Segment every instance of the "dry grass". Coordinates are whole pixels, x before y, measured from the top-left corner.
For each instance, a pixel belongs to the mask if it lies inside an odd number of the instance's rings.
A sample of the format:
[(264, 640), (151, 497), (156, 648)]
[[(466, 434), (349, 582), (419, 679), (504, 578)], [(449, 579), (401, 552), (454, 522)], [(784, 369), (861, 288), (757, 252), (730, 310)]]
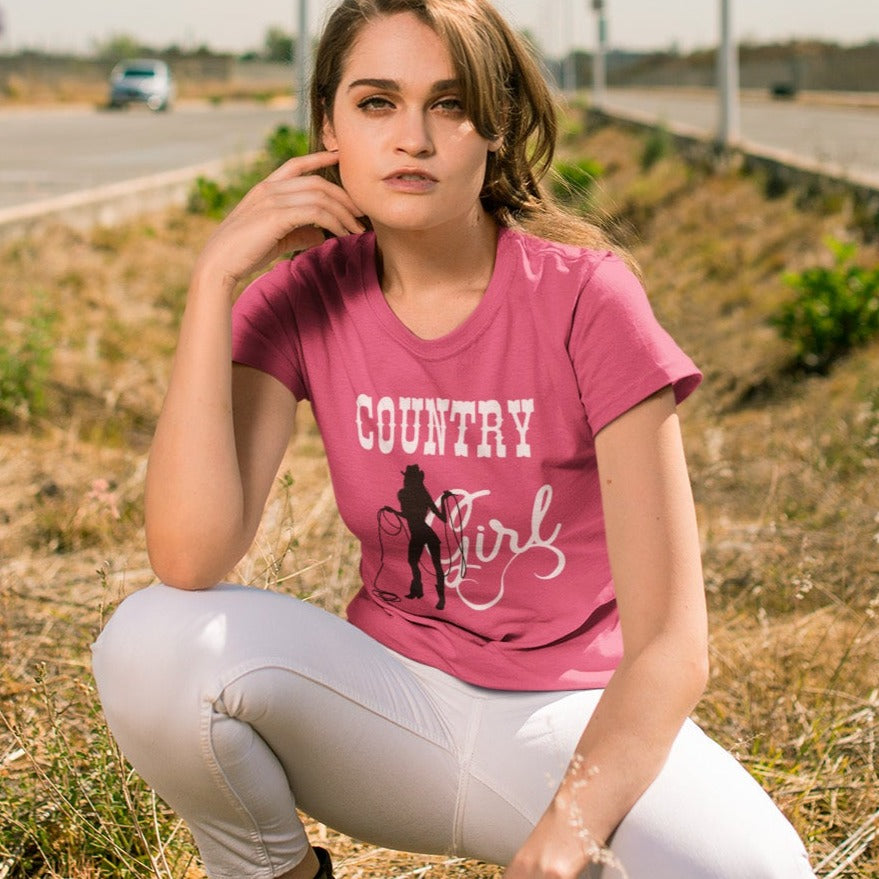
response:
[[(626, 238), (642, 266), (654, 305), (664, 322), (707, 373), (705, 386), (681, 409), (699, 512), (713, 627), (711, 682), (697, 713), (701, 723), (748, 766), (801, 832), (823, 876), (879, 876), (877, 733), (879, 632), (876, 617), (879, 532), (879, 346), (854, 354), (824, 378), (799, 379), (785, 369), (788, 353), (765, 322), (769, 312), (787, 293), (779, 274), (824, 259), (823, 235), (849, 236), (847, 207), (828, 215), (796, 210), (795, 195), (767, 202), (757, 181), (729, 172), (711, 175), (666, 157), (641, 174), (638, 139), (606, 128), (576, 146), (608, 167), (600, 199), (611, 217), (640, 234)], [(141, 536), (143, 470), (149, 437), (158, 411), (191, 259), (211, 227), (201, 219), (173, 212), (85, 235), (57, 227), (4, 247), (0, 321), (7, 332), (26, 316), (36, 293), (55, 316), (53, 366), (46, 413), (0, 433), (0, 708), (19, 739), (0, 725), (0, 788), (33, 800), (35, 823), (63, 810), (41, 770), (76, 763), (80, 778), (123, 779), (117, 763), (97, 766), (94, 754), (107, 752), (89, 683), (88, 646), (112, 603), (151, 580)], [(276, 585), (338, 612), (354, 587), (357, 550), (335, 512), (319, 436), (303, 411), (256, 544), (236, 574), (246, 582)], [(312, 832), (336, 852), (340, 877), (493, 877), (498, 869), (456, 859), (418, 857), (373, 849), (315, 825)], [(105, 876), (95, 861), (73, 851), (65, 867), (35, 869), (30, 875)], [(0, 821), (0, 876), (18, 876), (12, 829)], [(130, 837), (131, 808), (122, 798), (106, 811)], [(131, 782), (134, 811), (150, 830), (150, 799)], [(160, 875), (198, 877), (203, 873), (183, 857)], [(170, 833), (174, 822), (157, 807), (162, 833)], [(93, 748), (91, 757), (72, 755), (83, 743)], [(115, 875), (147, 876), (149, 870), (133, 868)], [(860, 259), (876, 260), (876, 249), (865, 246)]]

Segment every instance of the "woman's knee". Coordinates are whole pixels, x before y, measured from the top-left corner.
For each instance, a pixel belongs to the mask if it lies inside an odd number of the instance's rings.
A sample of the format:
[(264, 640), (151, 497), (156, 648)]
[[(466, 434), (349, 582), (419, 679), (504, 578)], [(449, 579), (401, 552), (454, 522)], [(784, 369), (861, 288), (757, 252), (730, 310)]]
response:
[(198, 725), (198, 715), (213, 673), (209, 655), (221, 652), (210, 648), (210, 643), (218, 640), (214, 633), (220, 625), (210, 610), (210, 601), (159, 584), (134, 593), (122, 602), (110, 619), (92, 647), (92, 668), (103, 709), (109, 725), (127, 756), (141, 747), (155, 747), (168, 737), (180, 737), (187, 728)]
[(92, 664), (101, 702), (114, 733), (133, 727), (131, 735), (141, 736), (146, 729), (166, 736), (168, 726), (199, 724), (199, 718), (219, 696), (224, 684), (243, 669), (278, 656), (297, 652), (293, 646), (306, 639), (310, 627), (304, 613), (321, 613), (290, 597), (254, 588), (224, 584), (195, 593), (157, 584), (135, 593), (123, 600), (92, 647)]

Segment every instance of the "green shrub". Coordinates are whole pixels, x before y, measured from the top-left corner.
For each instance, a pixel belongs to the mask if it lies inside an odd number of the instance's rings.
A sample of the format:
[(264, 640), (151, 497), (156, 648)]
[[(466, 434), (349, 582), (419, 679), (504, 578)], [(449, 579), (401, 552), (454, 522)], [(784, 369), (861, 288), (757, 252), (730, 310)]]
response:
[(286, 125), (279, 125), (266, 140), (266, 152), (272, 169), (276, 168), (291, 158), (306, 155), (309, 150), (309, 138), (307, 133), (298, 129), (294, 129)]
[(559, 161), (554, 164), (551, 185), (553, 195), (563, 203), (588, 209), (594, 184), (604, 173), (604, 167), (594, 159), (585, 158), (573, 161)]
[(879, 267), (865, 268), (853, 262), (858, 246), (829, 239), (827, 243), (834, 256), (832, 267), (811, 267), (799, 273), (788, 273), (783, 280), (798, 292), (797, 298), (783, 305), (771, 318), (781, 337), (793, 343), (796, 365), (810, 371), (824, 372), (835, 360), (879, 335)]
[(197, 178), (189, 196), (188, 207), (191, 212), (203, 214), (216, 219), (221, 219), (232, 210), (249, 190), (272, 171), (291, 158), (308, 153), (308, 134), (281, 124), (266, 139), (264, 158), (240, 170), (225, 183), (201, 176)]
[(660, 125), (651, 129), (645, 139), (640, 161), (641, 169), (646, 172), (651, 169), (657, 162), (671, 154), (673, 143), (672, 137), (666, 125)]
[(216, 180), (202, 176), (198, 176), (189, 195), (188, 208), (193, 213), (203, 214), (216, 219), (221, 219), (235, 205), (231, 203), (229, 192), (229, 186), (223, 186)]
[(52, 359), (51, 327), (54, 319), (45, 309), (37, 308), (24, 320), (20, 332), (13, 333), (0, 324), (0, 425), (9, 425), (43, 411), (45, 404), (45, 387)]

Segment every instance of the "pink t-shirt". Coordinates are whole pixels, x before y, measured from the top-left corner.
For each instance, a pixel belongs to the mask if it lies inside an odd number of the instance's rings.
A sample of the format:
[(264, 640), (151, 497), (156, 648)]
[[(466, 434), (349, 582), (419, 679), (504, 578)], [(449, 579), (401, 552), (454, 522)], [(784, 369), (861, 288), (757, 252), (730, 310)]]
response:
[(332, 240), (272, 269), (249, 287), (234, 306), (233, 359), (276, 376), (299, 399), (310, 399), (326, 448), (338, 506), (347, 525), (361, 542), (361, 588), (347, 609), (350, 621), (394, 650), (477, 685), (498, 689), (550, 690), (604, 687), (621, 658), (622, 640), (607, 553), (593, 438), (603, 426), (659, 389), (672, 384), (679, 402), (697, 386), (701, 374), (655, 319), (640, 283), (617, 257), (548, 242), (508, 229), (500, 230), (494, 274), (478, 307), (462, 325), (441, 338), (426, 341), (413, 335), (391, 311), (378, 284), (373, 233)]

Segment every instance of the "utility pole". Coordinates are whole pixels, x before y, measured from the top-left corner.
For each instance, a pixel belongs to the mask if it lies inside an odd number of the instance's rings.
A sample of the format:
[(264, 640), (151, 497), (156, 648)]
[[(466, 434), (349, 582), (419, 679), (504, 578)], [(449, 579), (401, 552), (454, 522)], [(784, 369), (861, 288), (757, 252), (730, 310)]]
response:
[(717, 73), (719, 97), (719, 118), (718, 141), (721, 148), (726, 149), (739, 140), (739, 98), (738, 93), (739, 79), (737, 49), (732, 26), (732, 0), (720, 0), (720, 42), (717, 61)]
[(297, 48), (297, 85), (296, 126), (301, 131), (307, 131), (309, 126), (309, 98), (308, 89), (309, 71), (310, 39), (308, 25), (308, 0), (299, 0), (299, 18)]
[(591, 0), (591, 6), (596, 15), (596, 46), (593, 58), (593, 75), (592, 106), (599, 109), (605, 101), (606, 81), (606, 64), (607, 24), (605, 14), (605, 0)]

